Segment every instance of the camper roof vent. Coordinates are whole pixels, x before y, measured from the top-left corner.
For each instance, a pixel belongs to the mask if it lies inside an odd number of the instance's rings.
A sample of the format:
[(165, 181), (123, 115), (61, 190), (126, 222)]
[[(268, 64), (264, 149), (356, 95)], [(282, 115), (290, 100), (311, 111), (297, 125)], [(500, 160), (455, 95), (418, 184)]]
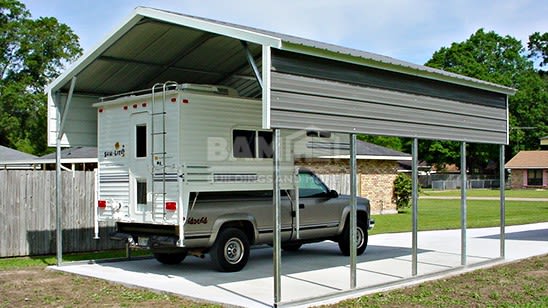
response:
[(238, 97), (239, 93), (234, 89), (229, 87), (218, 85), (196, 84), (192, 84), (186, 83), (181, 85), (181, 89), (188, 91), (199, 92), (206, 92), (208, 93), (222, 95), (234, 97)]

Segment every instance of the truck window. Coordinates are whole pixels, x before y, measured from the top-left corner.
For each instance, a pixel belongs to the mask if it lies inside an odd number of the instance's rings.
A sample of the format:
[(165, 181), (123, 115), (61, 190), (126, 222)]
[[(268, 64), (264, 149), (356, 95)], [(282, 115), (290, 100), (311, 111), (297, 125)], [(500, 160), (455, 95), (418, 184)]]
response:
[(321, 180), (312, 174), (308, 173), (299, 173), (299, 196), (304, 198), (309, 197), (315, 197), (320, 196), (327, 195), (329, 191), (325, 185), (321, 181)]
[(142, 124), (143, 125), (137, 125), (136, 128), (135, 140), (136, 150), (135, 148), (136, 157), (138, 158), (147, 156), (147, 151), (146, 146), (147, 142), (146, 125)]

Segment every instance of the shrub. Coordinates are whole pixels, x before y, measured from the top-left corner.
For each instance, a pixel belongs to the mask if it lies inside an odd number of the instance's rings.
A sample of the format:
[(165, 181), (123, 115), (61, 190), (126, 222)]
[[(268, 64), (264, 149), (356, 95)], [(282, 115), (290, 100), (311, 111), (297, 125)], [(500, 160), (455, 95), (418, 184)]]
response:
[[(412, 178), (408, 175), (403, 173), (399, 173), (394, 182), (394, 197), (396, 204), (398, 212), (399, 211), (410, 206), (411, 205), (412, 191)], [(419, 189), (420, 192), (420, 186)]]

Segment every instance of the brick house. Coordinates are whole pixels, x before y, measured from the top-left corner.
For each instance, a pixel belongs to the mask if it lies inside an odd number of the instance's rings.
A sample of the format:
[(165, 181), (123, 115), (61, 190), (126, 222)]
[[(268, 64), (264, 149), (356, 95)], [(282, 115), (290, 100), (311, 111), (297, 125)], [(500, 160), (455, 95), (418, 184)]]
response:
[(521, 151), (510, 160), (506, 163), (505, 168), (511, 170), (511, 188), (548, 188), (548, 151)]
[[(370, 200), (372, 213), (376, 214), (383, 213), (381, 214), (397, 213), (396, 205), (393, 197), (394, 187), (394, 181), (400, 169), (400, 161), (408, 161), (412, 159), (409, 154), (397, 151), (384, 147), (357, 140), (356, 144), (358, 183), (358, 192), (360, 196), (366, 197)], [(342, 155), (326, 156), (319, 158), (306, 158), (297, 160), (296, 164), (314, 171), (330, 186), (342, 193), (348, 193), (348, 184), (350, 171), (349, 160), (349, 154)], [(342, 183), (343, 189), (336, 183), (329, 183), (329, 179), (334, 179)]]

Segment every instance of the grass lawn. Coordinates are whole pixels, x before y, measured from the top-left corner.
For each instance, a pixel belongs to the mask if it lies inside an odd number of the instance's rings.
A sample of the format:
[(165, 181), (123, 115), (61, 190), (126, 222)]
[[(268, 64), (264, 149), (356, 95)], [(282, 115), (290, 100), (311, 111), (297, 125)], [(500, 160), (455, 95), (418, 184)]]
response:
[[(506, 189), (505, 192), (505, 197), (537, 198), (548, 198), (548, 190), (534, 189)], [(466, 191), (468, 197), (499, 197), (501, 192), (497, 189), (470, 189)], [(451, 196), (460, 197), (460, 190), (443, 190), (421, 189), (421, 196)]]
[[(418, 215), (419, 231), (430, 230), (457, 229), (460, 228), (460, 200), (442, 200), (424, 199), (419, 201)], [(506, 201), (506, 225), (515, 225), (548, 221), (548, 202)], [(480, 200), (467, 200), (467, 228), (492, 227), (500, 226), (500, 209), (498, 201)], [(412, 231), (412, 216), (411, 209), (407, 209), (396, 215), (373, 215), (375, 222), (375, 226), (370, 234), (377, 234)]]

